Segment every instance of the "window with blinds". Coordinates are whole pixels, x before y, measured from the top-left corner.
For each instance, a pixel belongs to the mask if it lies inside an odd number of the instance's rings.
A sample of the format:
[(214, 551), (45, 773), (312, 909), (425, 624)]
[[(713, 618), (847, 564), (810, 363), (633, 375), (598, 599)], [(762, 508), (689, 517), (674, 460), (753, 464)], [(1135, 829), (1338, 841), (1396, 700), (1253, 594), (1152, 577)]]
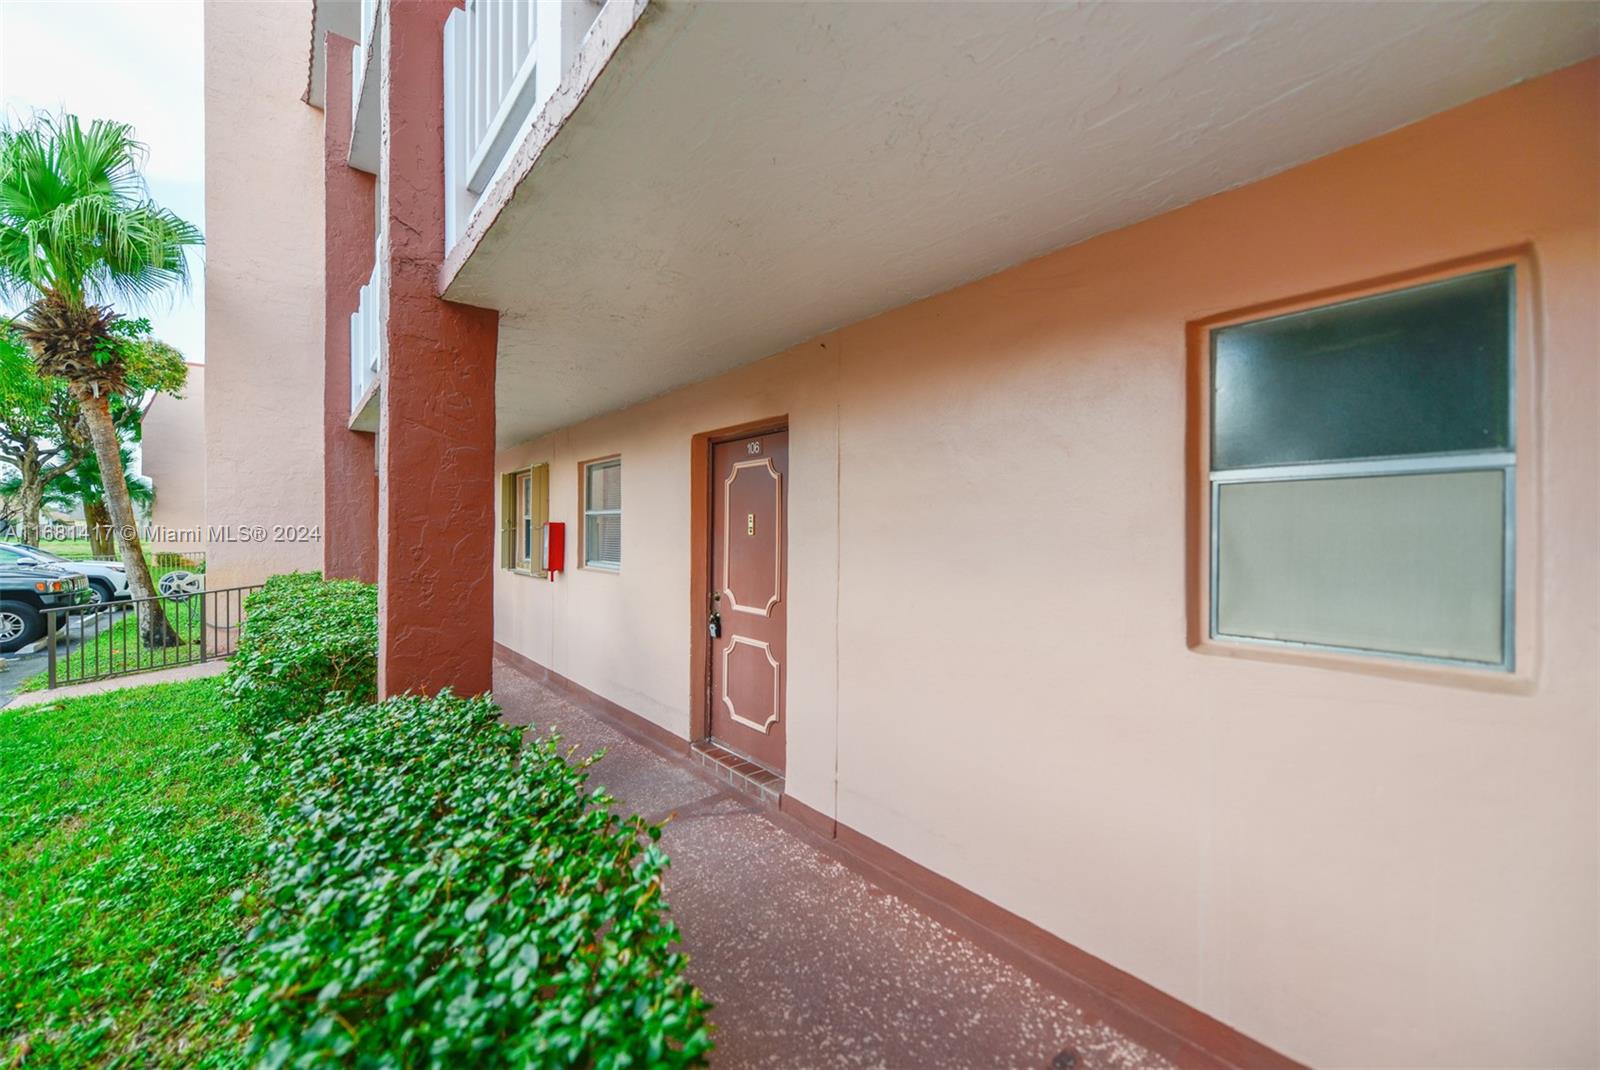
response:
[(1506, 267), (1214, 330), (1211, 337), (1211, 636), (1222, 639), (1285, 644), (1512, 669), (1514, 434), (1514, 271)]
[(548, 465), (542, 464), (502, 476), (501, 497), (501, 563), (503, 568), (545, 575), (538, 565), (542, 528), (549, 518)]
[(584, 562), (587, 567), (616, 570), (621, 564), (622, 499), (621, 458), (616, 457), (588, 463), (584, 467), (584, 523), (583, 546)]

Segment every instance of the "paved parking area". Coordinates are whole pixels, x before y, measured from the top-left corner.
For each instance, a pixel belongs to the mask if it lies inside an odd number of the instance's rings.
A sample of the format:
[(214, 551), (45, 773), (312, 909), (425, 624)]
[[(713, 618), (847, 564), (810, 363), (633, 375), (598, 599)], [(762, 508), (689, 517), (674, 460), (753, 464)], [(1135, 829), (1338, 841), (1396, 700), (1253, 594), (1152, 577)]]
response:
[(5, 670), (0, 672), (0, 706), (5, 706), (15, 693), (16, 689), (27, 679), (46, 668), (46, 656), (42, 651), (30, 654), (12, 654), (0, 655), (5, 663)]

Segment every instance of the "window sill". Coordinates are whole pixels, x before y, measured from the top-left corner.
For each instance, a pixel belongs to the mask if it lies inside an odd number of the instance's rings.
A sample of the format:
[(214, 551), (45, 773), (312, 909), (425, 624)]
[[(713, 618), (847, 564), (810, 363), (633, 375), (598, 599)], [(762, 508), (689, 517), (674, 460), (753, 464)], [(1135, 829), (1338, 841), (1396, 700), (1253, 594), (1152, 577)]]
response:
[(548, 579), (548, 572), (542, 571), (536, 571), (520, 568), (510, 568), (505, 570), (515, 575), (542, 580)]
[(586, 563), (580, 567), (585, 571), (614, 575), (620, 574), (621, 569), (620, 564), (615, 565), (611, 565), (600, 563)]
[[(1191, 652), (1213, 657), (1296, 665), (1488, 692), (1527, 694), (1535, 690), (1536, 682), (1532, 675), (1519, 668), (1510, 673), (1491, 666), (1479, 668), (1464, 664), (1430, 662), (1380, 654), (1366, 656), (1316, 648), (1259, 644), (1206, 637), (1188, 643)], [(1518, 665), (1526, 664), (1529, 659), (1519, 650)]]

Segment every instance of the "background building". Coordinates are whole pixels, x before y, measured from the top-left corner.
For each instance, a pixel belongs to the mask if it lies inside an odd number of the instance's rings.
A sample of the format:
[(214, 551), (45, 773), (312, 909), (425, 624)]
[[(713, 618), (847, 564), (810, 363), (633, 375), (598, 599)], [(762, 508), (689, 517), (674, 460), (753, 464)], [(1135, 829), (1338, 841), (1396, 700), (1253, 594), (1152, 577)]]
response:
[(151, 481), (156, 497), (148, 517), (153, 537), (145, 540), (150, 549), (162, 551), (204, 550), (207, 542), (205, 531), (206, 449), (205, 418), (205, 365), (190, 363), (183, 398), (157, 396), (145, 414), (139, 446), (139, 472)]
[(208, 3), (205, 10), (206, 234), (205, 330), (207, 359), (205, 520), (214, 535), (208, 542), (208, 583), (216, 588), (260, 581), (274, 572), (320, 568), (323, 503), (321, 384), (323, 303), (322, 126), (320, 113), (299, 103), (305, 84), (309, 0), (275, 2)]

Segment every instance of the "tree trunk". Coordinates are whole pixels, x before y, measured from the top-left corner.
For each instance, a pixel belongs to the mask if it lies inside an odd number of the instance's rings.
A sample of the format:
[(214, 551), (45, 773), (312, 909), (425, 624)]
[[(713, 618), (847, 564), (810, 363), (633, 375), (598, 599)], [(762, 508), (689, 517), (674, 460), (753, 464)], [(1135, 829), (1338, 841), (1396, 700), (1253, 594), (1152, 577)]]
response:
[(20, 471), (21, 484), (17, 495), (21, 536), (21, 543), (39, 547), (41, 531), (40, 518), (44, 488), (44, 484), (36, 467), (24, 465)]
[(27, 545), (38, 545), (38, 515), (45, 505), (45, 479), (30, 451), (29, 456), (22, 457), (22, 464), (18, 464), (18, 475), (22, 484), (16, 491), (16, 508), (18, 512), (18, 525), (22, 530), (22, 542)]
[(82, 503), (92, 556), (99, 558), (105, 558), (113, 556), (115, 552), (115, 541), (113, 535), (113, 526), (110, 514), (104, 500), (93, 500)]
[(167, 619), (159, 601), (154, 601), (156, 591), (138, 534), (137, 520), (128, 490), (117, 437), (110, 413), (108, 399), (74, 383), (72, 389), (79, 403), (84, 423), (88, 429), (99, 465), (106, 502), (133, 599), (153, 599), (140, 605), (139, 630), (145, 645), (152, 648), (176, 646), (180, 641)]

